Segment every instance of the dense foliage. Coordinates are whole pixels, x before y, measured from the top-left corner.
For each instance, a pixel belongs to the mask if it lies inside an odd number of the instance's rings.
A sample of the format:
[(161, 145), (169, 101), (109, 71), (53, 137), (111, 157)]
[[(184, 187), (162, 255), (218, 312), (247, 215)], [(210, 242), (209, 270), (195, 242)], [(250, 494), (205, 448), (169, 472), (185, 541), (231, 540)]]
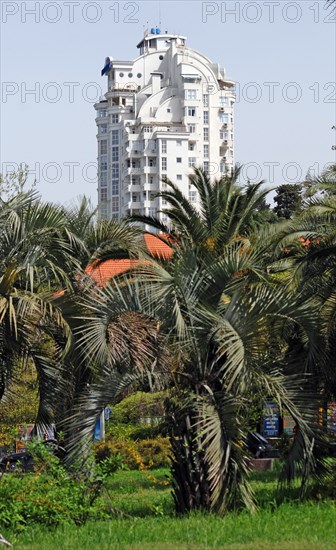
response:
[[(88, 463), (97, 417), (108, 403), (120, 414), (125, 405), (117, 405), (128, 395), (129, 423), (147, 414), (135, 391), (163, 392), (160, 404), (153, 399), (151, 417), (165, 417), (165, 429), (171, 443), (159, 439), (157, 455), (171, 449), (173, 494), (178, 513), (198, 509), (223, 513), (238, 507), (255, 508), (255, 501), (249, 479), (244, 438), (251, 424), (251, 414), (264, 400), (271, 399), (290, 412), (298, 429), (287, 453), (282, 480), (301, 479), (301, 497), (311, 476), (323, 482), (330, 479), (330, 469), (324, 457), (328, 454), (328, 435), (317, 415), (323, 401), (335, 395), (336, 381), (334, 366), (336, 303), (335, 280), (336, 275), (334, 166), (317, 181), (310, 181), (299, 211), (290, 213), (290, 219), (277, 223), (260, 223), (267, 192), (260, 184), (238, 185), (239, 170), (214, 182), (199, 168), (190, 177), (190, 185), (200, 199), (200, 209), (188, 200), (173, 182), (166, 180), (166, 188), (161, 194), (166, 202), (167, 226), (153, 218), (134, 218), (120, 222), (96, 220), (95, 213), (86, 199), (68, 208), (43, 203), (34, 191), (21, 191), (0, 203), (0, 398), (7, 399), (19, 369), (29, 364), (36, 374), (38, 391), (37, 432), (53, 422), (63, 433), (66, 469)], [(100, 289), (86, 273), (84, 268), (114, 257), (139, 259), (132, 271), (114, 278), (106, 287)], [(172, 248), (171, 260), (150, 257), (144, 246), (139, 221), (165, 232), (160, 237)], [(118, 442), (106, 443), (105, 469), (116, 469), (124, 451)], [(147, 469), (156, 442), (126, 442), (147, 457), (139, 459)]]

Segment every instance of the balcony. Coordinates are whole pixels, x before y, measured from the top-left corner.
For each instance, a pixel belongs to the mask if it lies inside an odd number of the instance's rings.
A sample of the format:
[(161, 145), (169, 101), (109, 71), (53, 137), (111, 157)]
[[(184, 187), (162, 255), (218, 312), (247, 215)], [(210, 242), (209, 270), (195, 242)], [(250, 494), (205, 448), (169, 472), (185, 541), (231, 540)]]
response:
[(129, 201), (128, 204), (128, 208), (129, 210), (142, 209), (144, 207), (144, 203), (141, 201)]
[(148, 182), (143, 184), (143, 190), (146, 191), (156, 192), (158, 191), (157, 186), (158, 185), (154, 183), (150, 183)]
[(134, 193), (143, 191), (142, 190), (142, 188), (140, 184), (129, 184), (127, 187), (127, 191), (131, 193), (134, 192)]
[(138, 148), (132, 148), (134, 147), (130, 148), (129, 147), (128, 155), (131, 156), (141, 157), (143, 155), (144, 151)]
[(156, 174), (158, 170), (158, 167), (156, 166), (144, 166), (143, 168), (143, 172), (146, 174)]
[(143, 173), (143, 170), (140, 165), (138, 166), (132, 167), (128, 167), (127, 170), (127, 175), (131, 176), (132, 175), (138, 175)]
[(144, 151), (146, 155), (152, 156), (156, 156), (157, 155), (157, 151), (156, 147), (155, 149), (151, 147), (146, 146), (145, 151)]
[(154, 200), (145, 200), (143, 204), (144, 207), (147, 208), (157, 208), (156, 201)]

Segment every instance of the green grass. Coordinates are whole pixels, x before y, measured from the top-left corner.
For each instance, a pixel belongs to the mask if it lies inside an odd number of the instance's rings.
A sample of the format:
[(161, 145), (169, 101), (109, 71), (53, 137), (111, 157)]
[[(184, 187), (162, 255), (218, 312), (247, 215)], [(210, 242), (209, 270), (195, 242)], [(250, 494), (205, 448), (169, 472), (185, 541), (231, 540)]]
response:
[[(134, 471), (130, 472), (124, 471), (118, 472), (108, 480), (107, 491), (101, 495), (101, 504), (111, 506), (111, 519), (104, 522), (89, 521), (84, 527), (66, 526), (49, 532), (41, 527), (32, 528), (15, 537), (9, 533), (4, 533), (15, 545), (16, 550), (159, 550), (199, 550), (203, 549), (256, 550), (309, 550), (313, 549), (324, 550), (336, 549), (336, 512), (332, 501), (317, 503), (310, 502), (300, 503), (294, 500), (275, 507), (275, 490), (277, 482), (277, 472), (253, 475), (253, 485), (261, 508), (254, 516), (245, 512), (238, 514), (230, 513), (224, 518), (203, 514), (193, 514), (188, 517), (178, 518), (174, 516), (172, 500), (165, 470), (158, 470), (150, 473)], [(295, 489), (291, 496), (295, 498)]]

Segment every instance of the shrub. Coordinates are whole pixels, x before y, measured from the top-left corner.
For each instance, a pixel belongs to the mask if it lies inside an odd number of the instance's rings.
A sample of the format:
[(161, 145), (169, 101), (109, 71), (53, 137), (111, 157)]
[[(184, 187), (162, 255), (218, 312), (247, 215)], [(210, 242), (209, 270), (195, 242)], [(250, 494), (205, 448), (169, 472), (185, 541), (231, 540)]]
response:
[(151, 439), (139, 441), (137, 446), (139, 454), (142, 458), (143, 464), (148, 467), (156, 468), (163, 467), (169, 467), (171, 463), (170, 462), (171, 446), (168, 438), (160, 437), (155, 438), (157, 439)]
[(111, 421), (107, 426), (106, 431), (106, 435), (108, 439), (119, 440), (133, 440), (135, 441), (141, 439), (153, 439), (159, 435), (162, 431), (161, 425), (155, 426), (136, 425), (117, 424)]
[(118, 454), (112, 455), (103, 459), (99, 462), (99, 469), (102, 474), (102, 475), (107, 476), (124, 467), (123, 457), (120, 453), (116, 453)]
[(0, 525), (8, 529), (19, 531), (29, 526), (40, 524), (51, 526), (74, 523), (78, 525), (83, 524), (89, 517), (100, 518), (105, 517), (107, 512), (95, 505), (95, 501), (98, 496), (101, 483), (98, 479), (91, 481), (87, 479), (81, 479), (68, 473), (60, 464), (58, 459), (50, 453), (48, 458), (45, 449), (41, 448), (37, 454), (39, 472), (35, 474), (10, 474), (2, 476), (0, 483)]
[(110, 441), (99, 443), (95, 445), (95, 452), (97, 461), (99, 464), (105, 460), (118, 455), (122, 457), (122, 464), (132, 469), (139, 469), (141, 465), (141, 459), (136, 448), (136, 443), (131, 441), (125, 440), (119, 440), (117, 441)]
[(122, 457), (122, 465), (132, 469), (142, 469), (164, 467), (168, 467), (170, 464), (169, 455), (170, 457), (170, 444), (168, 438), (158, 437), (155, 439), (150, 439), (138, 441), (122, 440), (99, 443), (95, 445), (95, 451), (97, 462), (100, 463), (107, 459), (118, 456)]

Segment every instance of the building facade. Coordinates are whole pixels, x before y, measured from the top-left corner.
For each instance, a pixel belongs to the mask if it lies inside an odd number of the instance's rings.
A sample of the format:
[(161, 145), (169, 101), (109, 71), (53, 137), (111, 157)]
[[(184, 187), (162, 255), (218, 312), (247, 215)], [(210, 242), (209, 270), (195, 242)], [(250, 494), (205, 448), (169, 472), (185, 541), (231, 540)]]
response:
[[(197, 206), (197, 193), (189, 187), (188, 176), (194, 166), (201, 166), (212, 177), (218, 177), (233, 170), (234, 159), (233, 108), (235, 99), (233, 82), (227, 79), (224, 70), (197, 51), (186, 46), (186, 37), (167, 33), (161, 34), (160, 29), (154, 28), (147, 32), (138, 44), (139, 56), (133, 61), (116, 61), (107, 56), (102, 73), (108, 80), (108, 89), (105, 95), (95, 106), (96, 114), (98, 149), (98, 200), (100, 216), (107, 219), (120, 219), (128, 214), (156, 215), (165, 205), (162, 199), (154, 196), (165, 187), (162, 178), (166, 176), (179, 186), (182, 192)], [(161, 221), (166, 222), (164, 214), (160, 213)]]

